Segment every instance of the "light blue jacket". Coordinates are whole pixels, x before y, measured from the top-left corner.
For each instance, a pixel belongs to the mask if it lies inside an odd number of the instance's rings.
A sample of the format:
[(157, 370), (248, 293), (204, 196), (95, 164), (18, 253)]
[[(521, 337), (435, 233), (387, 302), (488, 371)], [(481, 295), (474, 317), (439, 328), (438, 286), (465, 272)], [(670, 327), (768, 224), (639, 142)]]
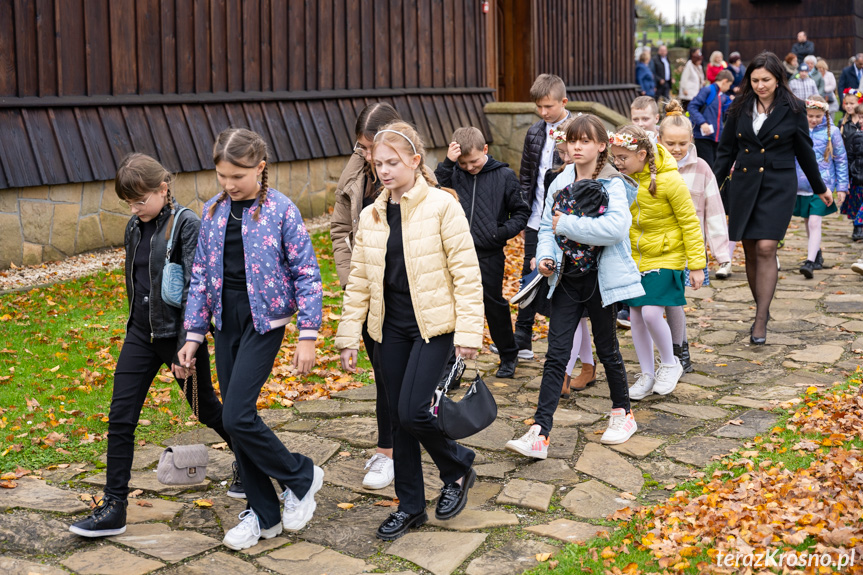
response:
[[(632, 257), (629, 235), (632, 219), (629, 207), (637, 193), (638, 187), (632, 180), (622, 175), (609, 165), (605, 165), (596, 181), (601, 182), (609, 197), (608, 210), (599, 217), (581, 217), (573, 215), (562, 215), (557, 226), (557, 232), (570, 239), (587, 245), (604, 246), (598, 262), (598, 282), (603, 305), (608, 306), (616, 302), (643, 296), (645, 292), (641, 284), (641, 276)], [(563, 253), (556, 241), (552, 229), (553, 207), (557, 192), (575, 180), (575, 170), (573, 165), (568, 165), (549, 187), (538, 236), (538, 243), (536, 257), (537, 265), (544, 259), (553, 259), (560, 271)], [(559, 271), (548, 278), (550, 288), (548, 298), (552, 297), (557, 281)]]

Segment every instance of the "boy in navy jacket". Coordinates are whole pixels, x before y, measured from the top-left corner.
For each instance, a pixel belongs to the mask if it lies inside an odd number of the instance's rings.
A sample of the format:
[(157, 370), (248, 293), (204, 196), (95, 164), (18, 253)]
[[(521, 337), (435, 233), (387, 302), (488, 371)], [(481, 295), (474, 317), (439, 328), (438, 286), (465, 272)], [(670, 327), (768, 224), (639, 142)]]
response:
[(727, 110), (733, 100), (726, 94), (734, 82), (734, 74), (728, 69), (719, 72), (714, 83), (701, 89), (694, 99), (690, 102), (687, 109), (693, 126), (694, 139), (698, 157), (702, 159), (712, 168), (715, 158), (721, 131), (724, 123)]
[(468, 219), (482, 274), (485, 313), (491, 337), (498, 349), (501, 361), (496, 377), (509, 378), (514, 376), (518, 351), (514, 338), (509, 305), (502, 295), (505, 260), (504, 245), (524, 229), (531, 210), (523, 198), (518, 180), (508, 165), (487, 155), (488, 147), (481, 131), (473, 127), (462, 127), (453, 132), (446, 159), (434, 171), (440, 185), (455, 189)]

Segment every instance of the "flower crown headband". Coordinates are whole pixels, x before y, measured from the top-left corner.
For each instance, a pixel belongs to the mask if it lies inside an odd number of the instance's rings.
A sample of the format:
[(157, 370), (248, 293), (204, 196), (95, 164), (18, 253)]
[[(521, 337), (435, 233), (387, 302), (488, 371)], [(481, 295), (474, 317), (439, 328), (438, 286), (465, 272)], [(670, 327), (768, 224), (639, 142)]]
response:
[(552, 139), (554, 144), (558, 145), (566, 143), (566, 131), (558, 128), (553, 128), (549, 130), (549, 134)]
[(608, 131), (609, 145), (621, 147), (631, 151), (637, 151), (639, 140), (630, 134), (624, 134)]
[(850, 88), (846, 88), (843, 93), (845, 97), (846, 96), (851, 95), (856, 97), (859, 99), (863, 99), (863, 92), (860, 91), (856, 89)]
[(829, 112), (829, 106), (826, 102), (822, 102), (814, 100), (806, 100), (805, 105), (806, 109), (813, 109), (820, 110), (825, 112)]

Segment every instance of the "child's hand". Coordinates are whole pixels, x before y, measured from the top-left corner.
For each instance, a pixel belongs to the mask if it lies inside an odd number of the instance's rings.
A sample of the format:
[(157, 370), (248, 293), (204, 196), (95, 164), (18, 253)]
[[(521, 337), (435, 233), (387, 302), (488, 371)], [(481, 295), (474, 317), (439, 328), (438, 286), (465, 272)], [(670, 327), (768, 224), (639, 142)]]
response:
[(300, 340), (297, 344), (291, 364), (303, 375), (307, 374), (314, 366), (315, 362), (315, 339), (308, 339), (306, 340)]
[(844, 202), (846, 196), (846, 192), (842, 191), (837, 191), (838, 199), (837, 206), (841, 207)]
[(196, 361), (195, 356), (197, 351), (200, 346), (200, 343), (193, 341), (187, 341), (178, 353), (178, 361), (181, 367), (189, 369), (194, 369)]
[(456, 346), (455, 351), (457, 357), (461, 357), (465, 359), (472, 359), (476, 357), (477, 353), (477, 349), (473, 348), (464, 347)]
[(555, 263), (553, 259), (546, 258), (541, 261), (539, 267), (539, 273), (545, 277), (551, 276), (554, 271)]
[(555, 234), (557, 233), (556, 228), (560, 219), (560, 218), (563, 214), (563, 213), (559, 211), (555, 211), (554, 214), (552, 221), (552, 227)]
[(341, 366), (343, 370), (353, 373), (356, 372), (356, 368), (358, 355), (358, 349), (346, 349), (341, 350)]
[(447, 153), (447, 158), (456, 163), (458, 159), (461, 155), (461, 150), (460, 146), (457, 142), (453, 141), (449, 145)]
[(532, 271), (536, 269), (536, 259), (534, 256), (530, 261), (530, 270)]
[(172, 363), (171, 368), (172, 372), (176, 378), (181, 380), (190, 377), (192, 373), (192, 369), (187, 369), (179, 365)]
[(819, 194), (819, 197), (824, 204), (828, 207), (829, 207), (834, 203), (833, 201), (833, 197), (832, 193), (828, 190), (828, 191), (822, 194)]
[(695, 290), (698, 290), (703, 285), (704, 279), (704, 272), (703, 268), (698, 270), (690, 270), (689, 278), (691, 287)]

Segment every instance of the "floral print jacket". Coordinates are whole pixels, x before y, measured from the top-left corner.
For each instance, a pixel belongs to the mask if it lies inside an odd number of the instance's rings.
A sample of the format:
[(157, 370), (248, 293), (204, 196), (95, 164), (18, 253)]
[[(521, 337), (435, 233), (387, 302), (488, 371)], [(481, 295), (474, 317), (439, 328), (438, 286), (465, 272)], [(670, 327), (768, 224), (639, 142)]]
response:
[[(243, 214), (242, 233), (244, 247), (247, 288), (255, 331), (262, 334), (287, 324), (298, 310), (297, 325), (302, 339), (316, 338), (322, 319), (322, 286), (319, 268), (311, 241), (298, 209), (293, 202), (277, 190), (269, 189), (257, 221), (251, 216), (258, 203), (257, 199)], [(217, 204), (213, 216), (208, 215), (210, 208), (221, 196), (216, 196), (205, 203), (186, 307), (184, 326), (187, 332), (187, 340), (203, 342), (211, 319), (215, 320), (216, 329), (221, 329), (224, 242), (231, 201), (227, 196)]]

